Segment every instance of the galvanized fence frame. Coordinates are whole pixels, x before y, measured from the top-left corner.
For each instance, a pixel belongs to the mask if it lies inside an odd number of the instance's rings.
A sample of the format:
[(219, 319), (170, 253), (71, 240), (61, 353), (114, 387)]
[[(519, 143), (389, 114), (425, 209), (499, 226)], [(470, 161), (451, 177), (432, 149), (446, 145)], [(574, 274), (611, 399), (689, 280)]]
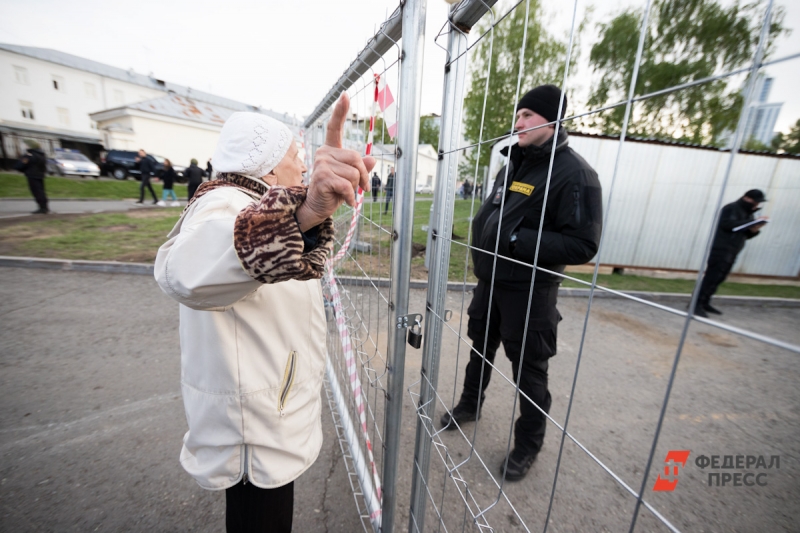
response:
[[(324, 136), (325, 115), (342, 93), (352, 88), (362, 97), (369, 84), (371, 74), (384, 74), (391, 65), (399, 65), (399, 83), (397, 95), (396, 179), (394, 183), (392, 221), (390, 232), (361, 213), (354, 227), (367, 226), (380, 237), (386, 232), (391, 240), (391, 261), (388, 295), (379, 291), (388, 281), (375, 278), (358, 263), (358, 251), (352, 248), (346, 251), (346, 261), (352, 261), (360, 272), (357, 283), (373, 290), (378, 307), (383, 307), (388, 341), (384, 360), (368, 328), (377, 322), (362, 314), (357, 295), (351, 299), (344, 283), (330, 276), (327, 291), (333, 294), (331, 302), (341, 299), (342, 308), (332, 310), (335, 320), (348, 329), (342, 335), (342, 343), (353, 345), (360, 355), (366, 355), (362, 347), (367, 338), (375, 350), (374, 356), (344, 363), (338, 355), (335, 336), (329, 329), (329, 359), (326, 371), (328, 398), (359, 509), (365, 525), (369, 523), (374, 531), (393, 531), (397, 502), (396, 489), (404, 382), (406, 336), (409, 323), (408, 302), (416, 168), (419, 133), (419, 115), (426, 8), (425, 0), (404, 2), (386, 21), (305, 122), (309, 162), (313, 164), (313, 157)], [(367, 416), (379, 448), (374, 449), (382, 458), (380, 475), (372, 476), (359, 440), (358, 418)], [(344, 209), (337, 216), (337, 223), (346, 233), (354, 210)], [(345, 245), (341, 230), (337, 236), (340, 246)], [(368, 458), (372, 457), (373, 448), (367, 440)], [(347, 388), (356, 398), (355, 404), (348, 396)], [(384, 323), (378, 310), (377, 324)], [(367, 80), (361, 87), (357, 84), (366, 76)], [(383, 426), (377, 426), (382, 415)]]

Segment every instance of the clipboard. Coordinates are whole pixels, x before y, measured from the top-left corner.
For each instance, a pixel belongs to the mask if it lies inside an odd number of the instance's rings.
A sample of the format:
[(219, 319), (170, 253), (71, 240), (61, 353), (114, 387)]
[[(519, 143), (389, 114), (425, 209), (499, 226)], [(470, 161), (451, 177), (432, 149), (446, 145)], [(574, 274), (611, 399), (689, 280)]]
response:
[(732, 231), (737, 232), (755, 225), (760, 224), (766, 224), (770, 221), (767, 219), (756, 219), (752, 221), (734, 228)]

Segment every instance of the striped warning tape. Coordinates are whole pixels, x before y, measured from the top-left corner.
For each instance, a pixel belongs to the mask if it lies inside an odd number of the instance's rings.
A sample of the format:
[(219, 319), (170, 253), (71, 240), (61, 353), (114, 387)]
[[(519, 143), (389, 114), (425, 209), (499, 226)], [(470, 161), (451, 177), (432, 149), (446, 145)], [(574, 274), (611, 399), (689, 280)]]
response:
[[(341, 301), (336, 279), (333, 272), (334, 267), (346, 255), (357, 226), (363, 203), (363, 191), (360, 186), (357, 192), (356, 203), (348, 230), (342, 245), (336, 255), (327, 261), (325, 277), (330, 293), (334, 310), (336, 323), (348, 373), (350, 387), (358, 414), (373, 479), (376, 498), (381, 501), (381, 484), (374, 458), (373, 449), (367, 426), (363, 392), (358, 372), (355, 355), (347, 327), (345, 315)], [(373, 142), (375, 117), (379, 91), (380, 75), (375, 75), (375, 89), (366, 150), (366, 155), (371, 155)], [(381, 509), (378, 508), (369, 514), (371, 520), (376, 521), (381, 516)]]

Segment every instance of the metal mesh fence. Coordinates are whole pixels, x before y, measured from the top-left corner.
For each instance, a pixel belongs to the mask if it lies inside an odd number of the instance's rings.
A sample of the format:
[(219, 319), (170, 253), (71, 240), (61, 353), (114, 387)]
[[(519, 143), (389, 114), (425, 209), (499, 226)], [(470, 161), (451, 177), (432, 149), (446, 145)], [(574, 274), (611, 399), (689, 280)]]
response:
[[(435, 191), (430, 213), (413, 205), (418, 129), (419, 63), (414, 52), (425, 16), (424, 2), (407, 2), (388, 19), (305, 124), (309, 162), (322, 141), (328, 109), (342, 90), (351, 96), (351, 114), (344, 146), (365, 152), (371, 116), (375, 116), (375, 76), (395, 91), (396, 116), (381, 115), (384, 123), (400, 123), (397, 139), (387, 139), (384, 127), (376, 127), (373, 150), (383, 189), (375, 198), (369, 191), (358, 209), (344, 207), (335, 215), (339, 254), (324, 281), (329, 323), (327, 393), (364, 529), (391, 531), (404, 527), (394, 516), (408, 510), (408, 531), (679, 531), (704, 527), (708, 510), (726, 506), (768, 509), (767, 500), (797, 493), (789, 478), (776, 478), (768, 490), (733, 493), (714, 492), (701, 458), (790, 454), (800, 451), (790, 438), (796, 425), (773, 431), (770, 420), (787, 410), (758, 411), (771, 403), (786, 403), (800, 345), (785, 323), (763, 332), (748, 327), (747, 313), (724, 322), (695, 315), (719, 213), (730, 187), (745, 185), (733, 177), (760, 68), (800, 58), (800, 53), (763, 61), (774, 5), (766, 4), (757, 45), (747, 67), (715, 70), (708, 76), (654, 91), (636, 84), (653, 26), (651, 0), (641, 2), (625, 95), (617, 102), (587, 108), (528, 131), (552, 127), (554, 138), (605, 113), (618, 112), (621, 121), (612, 172), (600, 175), (604, 230), (592, 262), (590, 281), (544, 265), (539, 259), (543, 251), (551, 189), (559, 185), (556, 142), (541, 159), (546, 175), (542, 207), (534, 213), (535, 243), (528, 261), (513, 256), (501, 240), (510, 198), (506, 190), (526, 192), (508, 165), (498, 174), (497, 231), (491, 251), (474, 244), (473, 222), (486, 202), (493, 202), (492, 176), (483, 169), (481, 154), (518, 141), (517, 135), (491, 133), (486, 118), (501, 93), (492, 77), (511, 76), (513, 91), (501, 95), (515, 103), (536, 81), (538, 52), (528, 47), (530, 19), (542, 16), (540, 3), (532, 0), (504, 3), (465, 0), (453, 7), (436, 40), (447, 52)], [(731, 136), (731, 151), (706, 194), (716, 198), (708, 231), (689, 240), (702, 258), (691, 298), (677, 305), (605, 287), (597, 281), (609, 244), (611, 214), (629, 209), (619, 171), (636, 158), (627, 141), (630, 124), (644, 120), (646, 102), (736, 76), (745, 81), (742, 110)], [(425, 274), (411, 265), (413, 231), (427, 232), (424, 344), (419, 368), (405, 369), (405, 336), (415, 317), (409, 310), (409, 278)], [(546, 418), (544, 443), (530, 472), (521, 482), (507, 480), (520, 410), (535, 411)], [(563, 48), (550, 59), (554, 83), (569, 92), (586, 82), (573, 74), (578, 55), (579, 3), (549, 7), (568, 33)], [(553, 277), (584, 288), (561, 290), (556, 359), (530, 352), (543, 329), (531, 326), (544, 288), (553, 287)], [(501, 332), (502, 342), (490, 339), (490, 328), (468, 333), (470, 306), (482, 289), (488, 301), (486, 323), (510, 300), (521, 318), (518, 332)], [(469, 360), (489, 385), (472, 414), (475, 421), (445, 422), (460, 400)], [(756, 370), (749, 357), (756, 353), (771, 364), (764, 371), (774, 383), (743, 401), (738, 378), (720, 378)], [(516, 23), (521, 30), (517, 60), (492, 65), (494, 40)], [(401, 402), (417, 414), (413, 461), (400, 446)], [(529, 284), (512, 295), (496, 279), (500, 267), (529, 273)], [(547, 405), (531, 397), (523, 383), (529, 372), (543, 373)], [(477, 129), (465, 141), (466, 99), (478, 100)], [(473, 272), (475, 255), (483, 255), (492, 265), (489, 279), (477, 279)], [(680, 476), (684, 498), (676, 501), (670, 490), (652, 490), (662, 478), (674, 486)], [(742, 431), (735, 439), (714, 424), (726, 420)], [(518, 358), (509, 358), (509, 339), (522, 334)], [(410, 504), (396, 488), (411, 476)], [(386, 190), (390, 165), (398, 177), (390, 198)], [(483, 191), (458, 188), (464, 176)], [(517, 120), (511, 112), (504, 130), (513, 131)], [(411, 463), (410, 472), (397, 470), (398, 462)], [(731, 528), (735, 519), (710, 521)], [(492, 343), (501, 345), (495, 358)]]
[[(699, 322), (707, 339), (717, 335), (712, 328), (732, 334), (730, 343), (762, 343), (762, 348), (747, 347), (785, 360), (800, 349), (795, 343), (693, 314), (717, 223), (698, 242), (705, 252), (687, 312), (604, 287), (597, 282), (606, 242), (601, 240), (590, 282), (539, 266), (543, 231), (537, 237), (533, 261), (515, 259), (501, 243), (504, 221), (509, 196), (504, 193), (495, 198), (499, 220), (490, 279), (482, 281), (489, 298), (487, 324), (493, 312), (517, 306), (493, 302), (502, 292), (495, 279), (502, 263), (530, 272), (530, 286), (515, 296), (527, 301), (526, 316), (542, 301), (534, 297), (537, 281), (547, 274), (580, 284), (588, 288), (588, 299), (559, 303), (566, 320), (559, 326), (558, 364), (549, 377), (564, 380), (554, 390), (552, 410), (521, 391), (521, 380), (541, 367), (525, 371), (525, 357), (536, 361), (542, 355), (524, 352), (532, 345), (525, 337), (537, 333), (526, 317), (517, 370), (504, 357), (493, 357), (489, 329), (469, 339), (467, 310), (482, 288), (469, 298), (469, 268), (475, 255), (488, 253), (475, 245), (472, 225), (468, 223), (466, 238), (458, 238), (451, 229), (459, 226), (459, 215), (471, 223), (479, 210), (482, 198), (453, 201), (464, 149), (473, 151), (472, 183), (478, 183), (480, 152), (509, 137), (485, 135), (484, 115), (499, 91), (493, 86), (492, 41), (505, 30), (498, 25), (513, 17), (524, 23), (513, 103), (527, 91), (530, 75), (524, 71), (528, 24), (533, 2), (520, 2), (490, 8), (491, 2), (465, 2), (456, 7), (440, 35), (449, 42), (440, 144), (441, 161), (431, 228), (433, 239), (426, 319), (426, 345), (420, 380), (407, 389), (419, 415), (409, 531), (680, 530), (681, 511), (653, 487), (658, 478), (676, 482), (680, 459), (661, 441), (671, 403), (679, 419), (704, 410), (685, 400), (687, 394), (711, 404), (737, 397), (715, 387), (704, 390), (701, 382), (689, 376), (680, 388), (675, 385), (681, 359), (688, 358), (687, 369), (697, 365), (698, 350), (690, 340), (690, 328)], [(613, 175), (600, 177), (604, 190), (604, 217), (627, 206), (616, 198), (618, 168), (629, 163), (625, 142), (630, 122), (643, 115), (642, 104), (653, 98), (734, 76), (747, 75), (742, 116), (733, 135), (732, 149), (717, 185), (715, 213), (719, 213), (743, 139), (746, 113), (750, 106), (770, 24), (772, 3), (763, 14), (759, 42), (748, 68), (717, 72), (706, 78), (649, 93), (636, 89), (652, 4), (645, 1), (626, 99), (529, 130), (554, 126), (554, 139), (562, 129), (617, 107), (624, 110)], [(515, 421), (525, 402), (547, 417), (548, 438), (539, 454), (535, 473), (518, 484), (507, 481), (508, 456), (517, 445)], [(469, 358), (479, 363), (481, 380), (492, 376), (486, 395), (464, 418), (478, 420), (460, 424), (439, 418), (459, 406)], [(484, 81), (478, 142), (461, 141), (465, 96), (465, 71)], [(574, 60), (578, 2), (557, 13), (570, 21), (569, 39), (561, 57), (563, 66), (556, 84), (568, 91), (579, 83), (570, 75)], [(542, 209), (536, 212), (538, 228), (546, 227), (549, 189), (559, 177), (554, 171), (556, 144), (552, 143)], [(694, 438), (670, 432), (672, 444), (729, 451), (694, 431)], [(468, 27), (458, 23), (459, 10), (485, 11), (479, 35), (467, 35)], [(658, 374), (646, 376), (633, 370), (632, 357), (651, 358), (658, 352)], [(603, 345), (598, 331), (612, 323), (626, 332), (616, 346)], [(516, 178), (506, 167), (497, 177), (506, 192)], [(622, 313), (603, 304), (605, 294), (621, 298)], [(720, 495), (707, 495), (695, 487), (690, 496), (719, 504)], [(445, 294), (448, 282), (461, 281), (462, 289), (459, 297)], [(462, 280), (447, 279), (452, 264), (463, 264)], [(506, 356), (513, 333), (503, 332), (500, 320)], [(489, 55), (479, 56), (480, 42), (488, 40)], [(753, 503), (752, 495), (731, 498), (745, 505)], [(798, 58), (794, 55), (773, 60), (773, 64)], [(508, 115), (508, 130), (514, 129), (515, 116)]]

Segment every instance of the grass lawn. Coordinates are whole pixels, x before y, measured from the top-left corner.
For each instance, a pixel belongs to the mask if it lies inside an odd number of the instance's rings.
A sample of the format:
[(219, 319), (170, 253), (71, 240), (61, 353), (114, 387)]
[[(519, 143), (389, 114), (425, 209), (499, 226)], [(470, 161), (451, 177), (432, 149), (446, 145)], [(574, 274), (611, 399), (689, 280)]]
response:
[[(180, 208), (146, 208), (122, 213), (111, 213), (84, 215), (57, 215), (46, 217), (0, 219), (0, 255), (73, 259), (153, 262), (158, 248), (182, 212)], [(357, 253), (358, 264), (354, 261), (343, 261), (341, 274), (362, 276), (365, 272), (372, 277), (388, 277), (390, 272), (391, 224), (392, 209), (383, 215), (384, 204), (365, 203), (363, 209), (364, 217), (359, 230), (359, 240), (372, 244), (372, 254)], [(635, 291), (691, 293), (695, 282), (690, 280), (654, 278), (641, 276), (607, 274), (598, 276), (598, 285), (622, 291)], [(472, 201), (456, 200), (453, 239), (451, 247), (449, 279), (456, 282), (463, 282), (468, 249), (462, 245), (467, 243)], [(416, 201), (413, 234), (415, 252), (412, 261), (412, 279), (427, 279), (427, 272), (424, 268), (424, 247), (427, 233), (421, 227), (429, 224), (431, 200)], [(800, 287), (793, 286), (734, 283), (723, 283), (717, 294), (795, 298), (800, 299)], [(349, 216), (337, 217), (339, 236), (343, 234), (349, 224)], [(591, 281), (591, 274), (575, 273), (569, 275), (587, 281)], [(476, 281), (471, 269), (471, 257), (466, 281)], [(101, 182), (97, 185), (135, 185), (134, 183)], [(587, 287), (567, 280), (563, 287)], [(56, 181), (64, 178), (52, 178)]]
[[(120, 199), (139, 198), (139, 182), (131, 178), (123, 181), (106, 179), (100, 180), (88, 177), (58, 177), (48, 176), (45, 180), (45, 190), (49, 199), (68, 198), (99, 199)], [(31, 194), (25, 177), (21, 174), (5, 173), (0, 173), (0, 198), (30, 198)], [(187, 194), (186, 185), (176, 183), (174, 189), (178, 196), (184, 198)], [(161, 182), (153, 182), (156, 193), (160, 198)]]
[(125, 213), (109, 213), (85, 215), (57, 215), (48, 217), (4, 219), (0, 221), (0, 255), (92, 260), (110, 260), (136, 262), (154, 262), (158, 247), (166, 241), (166, 236), (179, 217), (182, 208), (153, 208), (130, 211)]

